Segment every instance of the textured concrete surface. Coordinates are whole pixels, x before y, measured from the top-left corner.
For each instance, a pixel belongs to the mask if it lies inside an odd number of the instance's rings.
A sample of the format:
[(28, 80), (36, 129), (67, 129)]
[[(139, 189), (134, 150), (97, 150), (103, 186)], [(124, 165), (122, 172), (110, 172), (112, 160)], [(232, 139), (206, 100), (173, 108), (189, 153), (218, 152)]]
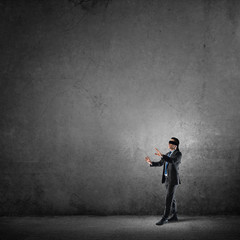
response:
[(180, 214), (239, 214), (240, 168), (240, 113), (239, 109), (240, 45), (240, 1), (228, 0), (211, 1), (197, 0), (167, 0), (80, 1), (76, 0), (28, 1), (6, 1), (0, 0), (1, 53), (0, 58), (0, 104), (1, 108), (0, 127), (0, 215), (61, 214), (162, 214), (166, 189), (161, 184), (161, 168), (150, 169), (143, 159), (146, 155), (155, 160), (154, 147), (167, 153), (167, 142), (172, 136), (179, 137), (183, 156), (180, 171), (182, 184), (176, 192)]
[(76, 216), (70, 217), (66, 217), (4, 217), (0, 218), (0, 226), (1, 240), (5, 240), (16, 239), (21, 240), (25, 239), (30, 240), (61, 240), (65, 239), (72, 240), (87, 239), (125, 239), (129, 240), (136, 239), (140, 240), (153, 239), (196, 240), (208, 239), (229, 240), (238, 240), (240, 237), (240, 216), (219, 216), (209, 217), (197, 216), (193, 217), (185, 216), (180, 216), (180, 221), (175, 223), (169, 223), (162, 226), (156, 226), (155, 224), (160, 218), (156, 216), (114, 216), (103, 217), (89, 216)]

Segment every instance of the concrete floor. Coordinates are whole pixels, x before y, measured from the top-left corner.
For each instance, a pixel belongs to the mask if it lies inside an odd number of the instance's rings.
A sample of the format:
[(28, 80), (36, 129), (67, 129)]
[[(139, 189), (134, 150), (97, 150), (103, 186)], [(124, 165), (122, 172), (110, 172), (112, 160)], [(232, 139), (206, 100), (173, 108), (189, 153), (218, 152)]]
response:
[(179, 216), (180, 221), (175, 223), (169, 223), (162, 226), (156, 226), (155, 223), (159, 220), (159, 216), (56, 216), (52, 217), (0, 217), (0, 240), (7, 240), (11, 239), (20, 240), (60, 240), (65, 239), (69, 240), (98, 239), (109, 239), (113, 240), (118, 239), (135, 239), (139, 240), (144, 239), (165, 239), (184, 240), (189, 239), (193, 240), (198, 239), (213, 239), (236, 240), (240, 239), (240, 216), (196, 216), (192, 217), (188, 216)]

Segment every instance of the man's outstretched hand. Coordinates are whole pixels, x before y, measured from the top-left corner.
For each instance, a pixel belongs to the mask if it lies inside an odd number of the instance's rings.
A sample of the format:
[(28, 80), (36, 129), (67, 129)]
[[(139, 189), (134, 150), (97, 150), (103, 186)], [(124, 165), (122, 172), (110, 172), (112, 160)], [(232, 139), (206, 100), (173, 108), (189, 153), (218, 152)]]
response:
[(157, 152), (156, 154), (155, 152), (155, 155), (162, 156), (164, 155), (156, 148), (155, 148)]
[(145, 157), (145, 161), (150, 164), (152, 164), (152, 163), (149, 157), (147, 157), (149, 156)]

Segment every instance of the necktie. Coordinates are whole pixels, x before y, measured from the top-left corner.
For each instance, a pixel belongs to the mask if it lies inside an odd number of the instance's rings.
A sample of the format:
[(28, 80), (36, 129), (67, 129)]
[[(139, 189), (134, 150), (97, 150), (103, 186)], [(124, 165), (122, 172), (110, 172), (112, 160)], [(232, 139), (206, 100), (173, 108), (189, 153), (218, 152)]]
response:
[[(165, 165), (165, 176), (167, 176), (167, 170), (168, 162), (166, 162)], [(171, 154), (171, 153), (170, 151), (168, 154), (169, 158)]]

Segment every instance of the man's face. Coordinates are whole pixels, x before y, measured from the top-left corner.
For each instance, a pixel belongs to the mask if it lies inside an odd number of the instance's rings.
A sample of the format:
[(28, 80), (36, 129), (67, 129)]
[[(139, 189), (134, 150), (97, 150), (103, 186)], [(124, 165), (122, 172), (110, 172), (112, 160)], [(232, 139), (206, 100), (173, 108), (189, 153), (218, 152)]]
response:
[[(172, 151), (176, 149), (178, 147), (176, 145), (169, 143), (168, 148)], [(175, 143), (174, 139), (170, 139), (170, 141), (174, 141)]]

